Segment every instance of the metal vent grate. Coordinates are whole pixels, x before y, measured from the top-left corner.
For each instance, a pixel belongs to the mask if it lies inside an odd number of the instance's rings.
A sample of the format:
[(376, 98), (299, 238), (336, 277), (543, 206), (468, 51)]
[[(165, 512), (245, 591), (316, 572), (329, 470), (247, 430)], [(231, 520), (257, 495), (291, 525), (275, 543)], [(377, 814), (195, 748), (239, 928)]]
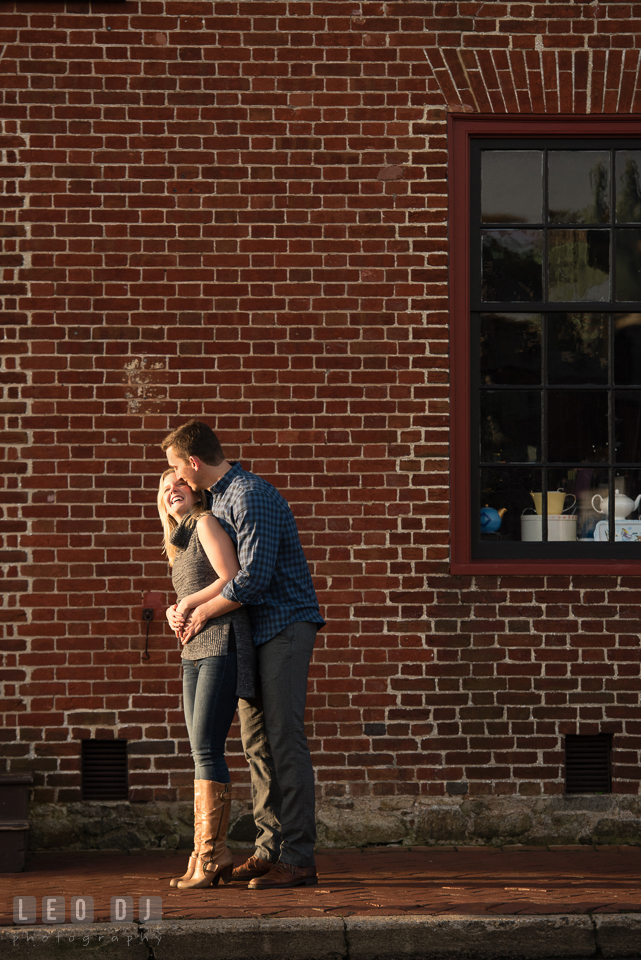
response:
[(112, 740), (102, 740), (88, 739), (82, 741), (81, 767), (82, 783), (82, 799), (90, 801), (112, 801), (128, 799), (128, 781), (127, 740), (122, 739)]
[(610, 734), (600, 734), (592, 736), (566, 735), (565, 740), (566, 774), (566, 793), (611, 793), (611, 756), (612, 738)]

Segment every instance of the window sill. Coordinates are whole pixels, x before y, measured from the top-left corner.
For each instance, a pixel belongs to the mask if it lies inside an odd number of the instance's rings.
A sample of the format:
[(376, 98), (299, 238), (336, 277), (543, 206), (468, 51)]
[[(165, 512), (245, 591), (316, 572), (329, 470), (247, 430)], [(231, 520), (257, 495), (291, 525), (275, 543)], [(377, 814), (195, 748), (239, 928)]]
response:
[(539, 560), (505, 561), (485, 560), (451, 561), (450, 572), (454, 575), (509, 575), (513, 576), (548, 575), (578, 576), (599, 574), (606, 576), (624, 575), (629, 576), (641, 576), (641, 558), (636, 561), (608, 560)]

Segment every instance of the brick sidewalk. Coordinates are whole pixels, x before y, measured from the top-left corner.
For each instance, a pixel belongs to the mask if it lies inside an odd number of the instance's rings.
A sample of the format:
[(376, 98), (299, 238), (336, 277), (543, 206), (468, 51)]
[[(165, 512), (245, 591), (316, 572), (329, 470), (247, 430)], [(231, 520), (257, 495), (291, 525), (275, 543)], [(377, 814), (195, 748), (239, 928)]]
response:
[[(24, 873), (0, 875), (0, 926), (13, 925), (12, 905), (14, 896), (36, 896), (40, 924), (42, 896), (65, 896), (68, 920), (71, 897), (85, 895), (94, 897), (94, 921), (110, 921), (110, 897), (131, 895), (136, 905), (140, 896), (161, 896), (164, 920), (196, 920), (222, 918), (385, 917), (450, 915), (518, 916), (601, 913), (641, 913), (639, 890), (640, 859), (638, 847), (466, 848), (407, 848), (389, 847), (360, 850), (327, 850), (318, 852), (319, 886), (272, 892), (251, 891), (239, 883), (192, 891), (179, 891), (169, 887), (168, 879), (185, 871), (188, 853), (145, 852), (128, 854), (91, 852), (33, 855)], [(236, 852), (236, 863), (242, 862), (244, 854)]]

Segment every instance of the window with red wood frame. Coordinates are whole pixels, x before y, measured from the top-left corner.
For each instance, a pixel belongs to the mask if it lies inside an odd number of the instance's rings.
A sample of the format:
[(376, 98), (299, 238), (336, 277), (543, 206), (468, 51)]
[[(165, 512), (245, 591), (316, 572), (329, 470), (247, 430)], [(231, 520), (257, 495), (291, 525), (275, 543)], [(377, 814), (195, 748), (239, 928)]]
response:
[(488, 118), (453, 116), (450, 122), (450, 282), (452, 387), (452, 568), (454, 572), (638, 572), (641, 554), (641, 123), (630, 118)]

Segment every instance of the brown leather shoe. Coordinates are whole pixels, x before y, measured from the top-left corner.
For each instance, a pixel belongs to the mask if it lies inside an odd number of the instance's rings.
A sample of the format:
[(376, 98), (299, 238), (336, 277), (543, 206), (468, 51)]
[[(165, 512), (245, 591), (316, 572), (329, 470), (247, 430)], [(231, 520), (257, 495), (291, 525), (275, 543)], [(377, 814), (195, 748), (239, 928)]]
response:
[(233, 870), (231, 879), (234, 881), (246, 881), (261, 877), (270, 871), (276, 864), (273, 862), (267, 861), (255, 855), (253, 855), (243, 864)]
[(252, 879), (247, 889), (257, 890), (255, 889), (265, 890), (314, 885), (319, 883), (315, 866), (307, 867), (301, 867), (278, 861), (265, 875)]

